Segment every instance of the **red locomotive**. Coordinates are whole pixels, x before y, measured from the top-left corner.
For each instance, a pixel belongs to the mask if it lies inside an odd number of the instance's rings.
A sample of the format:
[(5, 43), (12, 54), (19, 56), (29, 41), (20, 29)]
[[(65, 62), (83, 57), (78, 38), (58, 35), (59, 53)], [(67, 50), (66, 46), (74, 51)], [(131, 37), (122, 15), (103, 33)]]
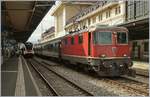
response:
[[(48, 56), (54, 57), (53, 56), (53, 54), (56, 53), (57, 57), (58, 58), (64, 61), (66, 61), (76, 65), (75, 66), (79, 65), (85, 69), (89, 70), (93, 70), (97, 72), (100, 76), (118, 76), (126, 74), (134, 75), (135, 73), (136, 72), (131, 69), (132, 63), (132, 62), (130, 58), (130, 47), (128, 43), (128, 31), (126, 28), (122, 27), (114, 27), (98, 25), (94, 25), (96, 26), (92, 26), (87, 29), (81, 30), (67, 35), (61, 38), (57, 39), (54, 39), (58, 41), (57, 42), (51, 41), (48, 42), (47, 45), (58, 44), (58, 45), (46, 49), (50, 52)], [(56, 48), (58, 49), (54, 51), (52, 48)]]

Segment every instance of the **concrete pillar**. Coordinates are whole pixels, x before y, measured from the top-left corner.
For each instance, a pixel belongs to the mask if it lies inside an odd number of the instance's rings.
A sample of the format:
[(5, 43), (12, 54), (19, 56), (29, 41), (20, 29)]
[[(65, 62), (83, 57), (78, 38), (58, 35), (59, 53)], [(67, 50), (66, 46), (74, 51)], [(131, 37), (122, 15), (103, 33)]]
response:
[(57, 16), (54, 16), (54, 20), (55, 24), (54, 23), (55, 27), (55, 36), (56, 36), (58, 31), (57, 28)]
[(67, 21), (66, 16), (66, 7), (64, 5), (63, 10), (63, 30), (62, 34), (64, 35), (68, 34), (66, 32), (68, 31), (65, 31), (66, 19)]

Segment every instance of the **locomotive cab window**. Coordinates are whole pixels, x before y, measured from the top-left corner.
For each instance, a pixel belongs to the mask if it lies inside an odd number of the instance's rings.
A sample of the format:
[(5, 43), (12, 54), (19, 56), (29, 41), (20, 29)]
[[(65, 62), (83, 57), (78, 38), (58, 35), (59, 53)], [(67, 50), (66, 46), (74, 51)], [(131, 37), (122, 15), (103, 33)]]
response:
[(121, 44), (125, 44), (129, 42), (128, 41), (127, 34), (124, 32), (117, 32), (117, 43)]
[(93, 38), (94, 40), (94, 44), (112, 44), (112, 32), (94, 32)]

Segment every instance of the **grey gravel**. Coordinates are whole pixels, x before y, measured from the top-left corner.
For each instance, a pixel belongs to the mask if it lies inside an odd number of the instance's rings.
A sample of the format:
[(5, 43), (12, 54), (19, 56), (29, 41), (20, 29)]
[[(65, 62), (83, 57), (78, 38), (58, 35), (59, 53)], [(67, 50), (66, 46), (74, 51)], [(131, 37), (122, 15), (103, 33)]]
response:
[[(64, 76), (65, 76), (71, 80), (72, 81), (76, 83), (81, 86), (82, 86), (82, 88), (86, 89), (86, 90), (91, 92), (92, 93), (96, 96), (115, 96), (118, 95), (110, 91), (108, 91), (102, 87), (99, 87), (93, 84), (89, 83), (90, 77), (90, 76), (82, 74), (78, 72), (71, 69), (67, 68), (64, 66), (63, 65), (59, 66), (53, 66), (50, 64), (49, 68), (51, 68)], [(42, 59), (36, 58), (36, 60), (41, 61), (45, 61)], [(51, 60), (50, 62), (52, 63)]]
[[(51, 66), (51, 64), (48, 65), (50, 65), (49, 67), (61, 74), (67, 77), (73, 81), (79, 84), (81, 85), (79, 86), (81, 86), (87, 90), (93, 93), (98, 96), (117, 96), (115, 95), (124, 96), (141, 96), (141, 94), (136, 93), (132, 91), (129, 91), (125, 89), (121, 88), (121, 87), (114, 84), (108, 83), (109, 82), (105, 81), (105, 78), (95, 77), (94, 75), (94, 77), (88, 74), (76, 71), (66, 67), (67, 66), (60, 65), (62, 66)], [(43, 59), (37, 58), (36, 59), (44, 61)]]

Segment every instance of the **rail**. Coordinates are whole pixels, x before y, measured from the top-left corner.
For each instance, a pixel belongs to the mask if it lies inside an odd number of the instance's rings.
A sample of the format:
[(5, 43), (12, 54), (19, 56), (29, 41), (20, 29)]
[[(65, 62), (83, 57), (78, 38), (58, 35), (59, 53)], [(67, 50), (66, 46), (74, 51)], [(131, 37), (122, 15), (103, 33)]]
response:
[(77, 88), (79, 88), (77, 89), (85, 93), (86, 94), (88, 95), (86, 96), (94, 96), (94, 95), (81, 87), (77, 84), (71, 81), (65, 77), (53, 70), (49, 68), (45, 65), (44, 64), (39, 62), (40, 61), (34, 60), (35, 61), (50, 71), (64, 80), (73, 86)]
[(30, 64), (34, 69), (41, 77), (48, 86), (51, 91), (53, 94), (53, 96), (61, 96), (52, 86), (47, 80), (41, 72), (30, 62), (32, 61), (29, 61)]

